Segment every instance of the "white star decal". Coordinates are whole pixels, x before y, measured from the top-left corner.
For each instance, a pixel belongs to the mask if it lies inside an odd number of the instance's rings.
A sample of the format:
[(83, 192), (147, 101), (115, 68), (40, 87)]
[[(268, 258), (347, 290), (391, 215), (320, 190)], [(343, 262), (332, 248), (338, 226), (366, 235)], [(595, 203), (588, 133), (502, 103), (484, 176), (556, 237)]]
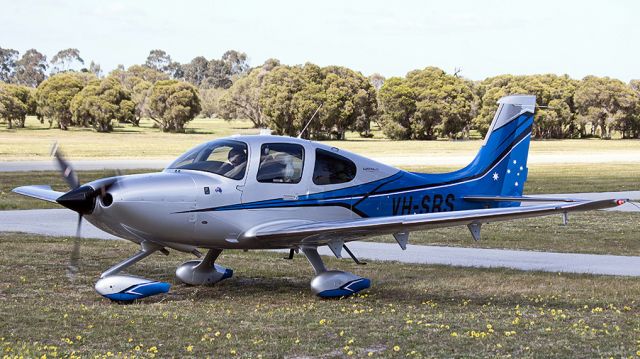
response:
[(499, 179), (499, 176), (497, 172), (494, 172), (493, 176), (493, 180), (496, 181)]
[(520, 185), (518, 183), (516, 180), (515, 185), (516, 187)]
[(520, 168), (520, 171), (523, 171), (523, 166), (520, 166), (519, 170)]
[(507, 169), (507, 174), (510, 174), (511, 172), (511, 170), (509, 169)]
[(516, 164), (518, 162), (515, 160), (513, 160), (513, 164)]

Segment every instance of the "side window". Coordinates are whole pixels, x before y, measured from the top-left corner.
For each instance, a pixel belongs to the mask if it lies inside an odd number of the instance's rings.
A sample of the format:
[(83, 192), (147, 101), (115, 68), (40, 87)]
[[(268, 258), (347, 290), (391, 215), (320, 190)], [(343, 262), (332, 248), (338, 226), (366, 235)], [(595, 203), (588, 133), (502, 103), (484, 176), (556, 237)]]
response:
[(264, 183), (298, 183), (301, 181), (304, 159), (304, 149), (301, 145), (284, 143), (272, 143), (270, 144), (263, 144), (261, 148), (260, 163), (257, 175), (257, 181)]
[(352, 161), (342, 156), (320, 149), (316, 149), (316, 159), (313, 176), (313, 182), (318, 185), (338, 184), (348, 182), (354, 179), (356, 175), (356, 166)]

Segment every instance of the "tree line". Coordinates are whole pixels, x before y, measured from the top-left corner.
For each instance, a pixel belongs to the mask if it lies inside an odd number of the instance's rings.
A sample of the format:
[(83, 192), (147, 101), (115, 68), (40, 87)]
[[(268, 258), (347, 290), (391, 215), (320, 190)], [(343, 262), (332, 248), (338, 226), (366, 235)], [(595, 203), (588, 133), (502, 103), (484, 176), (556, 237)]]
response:
[(321, 67), (311, 63), (293, 66), (282, 64), (276, 59), (269, 59), (262, 65), (250, 67), (245, 53), (229, 49), (220, 59), (208, 59), (200, 55), (184, 65), (175, 61), (163, 50), (152, 50), (143, 64), (117, 68), (105, 76), (99, 64), (92, 61), (86, 66), (77, 49), (64, 49), (47, 61), (47, 57), (33, 48), (20, 57), (18, 51), (0, 48), (0, 117), (11, 127), (24, 127), (26, 116), (31, 115), (63, 130), (71, 126), (91, 127), (100, 132), (111, 132), (114, 121), (138, 125), (143, 118), (150, 118), (160, 130), (167, 132), (184, 132), (185, 125), (197, 116), (250, 120), (256, 128), (268, 127), (278, 134), (297, 136), (308, 123), (303, 137), (318, 139), (343, 139), (347, 131), (355, 131), (364, 137), (371, 136), (371, 123), (377, 124), (388, 138), (427, 140), (441, 138), (469, 138), (473, 130), (482, 136), (487, 132), (499, 98), (511, 94), (534, 94), (538, 98), (533, 133), (534, 138), (565, 138), (610, 137), (640, 138), (640, 79), (627, 83), (607, 77), (588, 76), (580, 80), (551, 74), (518, 76), (506, 74), (475, 82), (435, 67), (412, 71), (403, 77), (385, 78), (377, 73), (367, 77), (349, 68), (338, 66)]

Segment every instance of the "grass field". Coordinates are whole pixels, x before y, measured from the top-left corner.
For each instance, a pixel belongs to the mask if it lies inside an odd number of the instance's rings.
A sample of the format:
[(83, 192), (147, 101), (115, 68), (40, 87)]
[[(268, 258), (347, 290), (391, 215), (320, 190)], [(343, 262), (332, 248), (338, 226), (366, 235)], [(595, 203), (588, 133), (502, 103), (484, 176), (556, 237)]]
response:
[(135, 246), (127, 242), (83, 240), (80, 275), (71, 283), (64, 274), (71, 244), (69, 239), (0, 233), (0, 345), (3, 355), (11, 357), (69, 356), (186, 357), (298, 358), (303, 357), (564, 357), (633, 357), (640, 348), (640, 307), (637, 299), (640, 295), (640, 282), (634, 278), (539, 273), (371, 262), (366, 266), (356, 266), (349, 261), (328, 260), (329, 266), (355, 272), (372, 279), (373, 287), (361, 295), (343, 300), (321, 300), (313, 296), (308, 287), (313, 272), (303, 256), (287, 262), (277, 253), (229, 251), (222, 254), (220, 263), (235, 269), (234, 277), (214, 286), (188, 287), (174, 282), (174, 268), (188, 257), (184, 255), (152, 256), (134, 267), (131, 273), (174, 283), (169, 295), (149, 298), (132, 305), (115, 305), (98, 296), (91, 287), (101, 271), (135, 251)]
[[(186, 134), (168, 134), (152, 128), (152, 121), (144, 120), (139, 128), (124, 124), (115, 127), (114, 133), (98, 133), (90, 129), (72, 128), (67, 131), (49, 128), (30, 117), (27, 122), (27, 128), (8, 130), (4, 127), (0, 128), (0, 161), (48, 159), (50, 146), (55, 141), (59, 141), (68, 156), (73, 159), (118, 158), (128, 157), (133, 158), (172, 159), (197, 144), (216, 138), (236, 134), (257, 134), (259, 130), (251, 128), (251, 123), (247, 121), (226, 121), (219, 119), (196, 119), (188, 124)], [(373, 139), (362, 139), (355, 133), (348, 133), (346, 141), (326, 141), (327, 144), (368, 156), (421, 156), (474, 155), (482, 144), (482, 140), (456, 141), (387, 141), (379, 130), (375, 130)], [(616, 161), (615, 155), (624, 152), (637, 153), (640, 157), (640, 140), (616, 140), (606, 141), (594, 139), (587, 140), (534, 141), (531, 146), (531, 152), (537, 154), (562, 153), (567, 154), (612, 153), (612, 161)]]

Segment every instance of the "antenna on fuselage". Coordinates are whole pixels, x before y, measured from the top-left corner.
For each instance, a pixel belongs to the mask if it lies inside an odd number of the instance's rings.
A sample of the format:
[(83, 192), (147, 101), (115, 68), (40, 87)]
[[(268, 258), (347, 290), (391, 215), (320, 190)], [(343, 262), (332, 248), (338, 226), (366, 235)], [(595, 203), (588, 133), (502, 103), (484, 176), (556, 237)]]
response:
[(301, 137), (310, 124), (323, 105), (323, 103), (321, 103), (309, 120), (307, 122), (304, 127), (301, 131), (297, 138), (301, 138)]

